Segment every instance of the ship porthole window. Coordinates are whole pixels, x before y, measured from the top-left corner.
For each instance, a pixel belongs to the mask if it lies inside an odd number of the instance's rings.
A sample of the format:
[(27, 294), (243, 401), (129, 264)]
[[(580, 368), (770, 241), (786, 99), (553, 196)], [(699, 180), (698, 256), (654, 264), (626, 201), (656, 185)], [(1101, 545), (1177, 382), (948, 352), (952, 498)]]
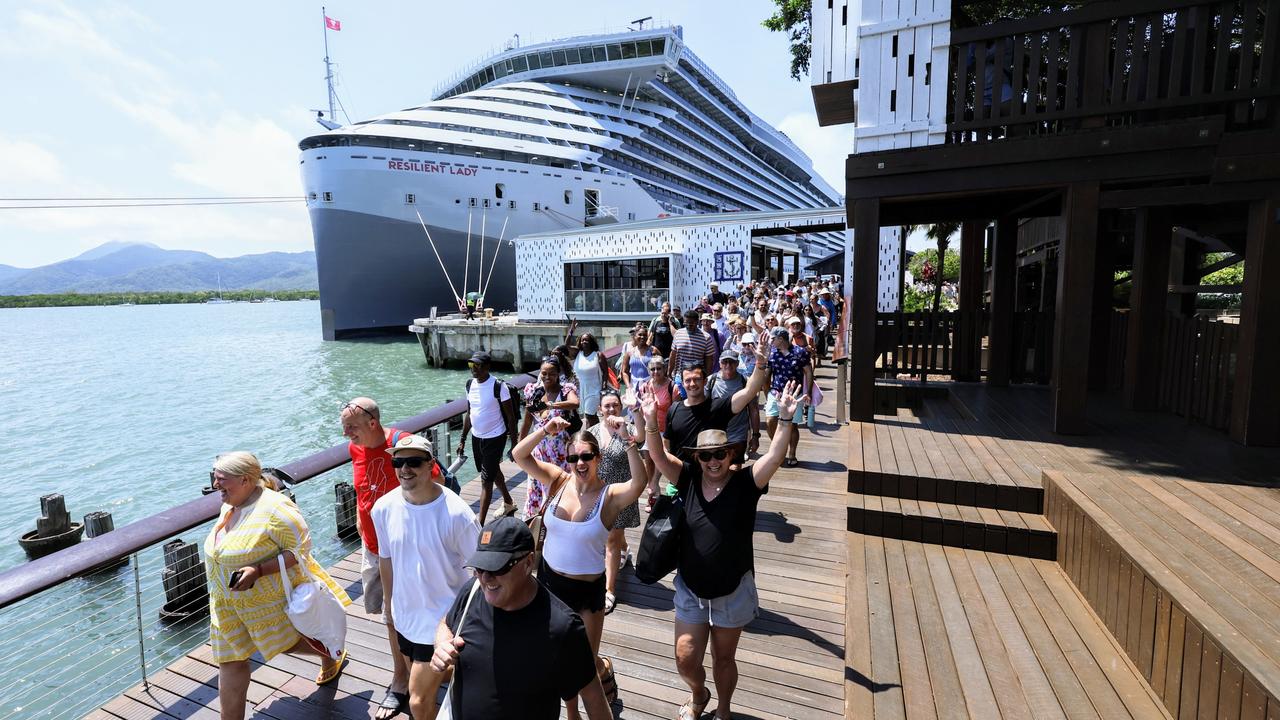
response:
[(491, 203), (489, 198), (484, 198), (483, 201), (483, 207), (485, 208), (489, 208)]
[(327, 191), (323, 193), (323, 198), (324, 202), (333, 202), (333, 197), (332, 192)]
[(460, 199), (455, 199), (455, 204), (460, 204)]
[(504, 198), (505, 186), (503, 183), (495, 183), (495, 194), (496, 198), (500, 200)]
[(516, 209), (516, 201), (514, 200), (510, 200), (509, 203), (509, 209), (514, 210)]
[(310, 192), (308, 196), (308, 199), (312, 201), (317, 200), (318, 196), (316, 192)]
[(473, 197), (469, 199), (469, 206), (472, 207), (476, 207), (477, 205), (477, 198)]
[(564, 204), (571, 204), (572, 200), (572, 190), (564, 190)]
[(416, 198), (415, 194), (410, 193), (405, 195), (405, 204), (412, 205), (416, 203)]

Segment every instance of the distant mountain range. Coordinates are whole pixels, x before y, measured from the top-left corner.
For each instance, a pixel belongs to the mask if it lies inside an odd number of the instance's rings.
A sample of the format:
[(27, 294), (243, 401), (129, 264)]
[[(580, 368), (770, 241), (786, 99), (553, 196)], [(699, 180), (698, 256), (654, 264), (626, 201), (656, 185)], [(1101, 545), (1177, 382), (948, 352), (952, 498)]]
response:
[(0, 265), (0, 295), (174, 291), (229, 290), (315, 290), (318, 286), (314, 252), (285, 253), (275, 252), (228, 258), (217, 258), (202, 252), (164, 249), (149, 243), (112, 242), (97, 247), (71, 259), (31, 269)]

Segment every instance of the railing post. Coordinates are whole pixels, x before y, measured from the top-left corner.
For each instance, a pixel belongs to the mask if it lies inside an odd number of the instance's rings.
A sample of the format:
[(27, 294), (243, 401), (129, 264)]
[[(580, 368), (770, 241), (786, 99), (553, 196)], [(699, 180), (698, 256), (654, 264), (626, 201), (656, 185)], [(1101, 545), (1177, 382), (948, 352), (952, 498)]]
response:
[(836, 422), (840, 425), (844, 425), (847, 420), (847, 409), (846, 405), (848, 392), (848, 378), (847, 361), (843, 358), (836, 361), (837, 373)]
[(132, 557), (132, 562), (135, 597), (135, 615), (138, 638), (138, 644), (140, 668), (140, 672), (144, 690), (149, 690), (149, 683), (147, 679), (144, 636), (142, 615), (139, 558), (136, 552)]

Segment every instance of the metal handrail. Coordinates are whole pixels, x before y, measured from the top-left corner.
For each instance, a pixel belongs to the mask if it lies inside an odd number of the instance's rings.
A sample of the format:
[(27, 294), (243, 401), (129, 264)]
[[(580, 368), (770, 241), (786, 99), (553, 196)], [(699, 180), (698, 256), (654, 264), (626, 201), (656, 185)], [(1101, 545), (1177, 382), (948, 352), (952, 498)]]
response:
[[(208, 495), (117, 528), (89, 541), (67, 548), (0, 573), (0, 610), (110, 563), (130, 556), (137, 552), (216, 518), (222, 505), (217, 495)], [(299, 484), (341, 466), (351, 461), (347, 443), (341, 443), (278, 467)], [(416, 433), (448, 421), (468, 411), (466, 398), (459, 398), (407, 419), (391, 424), (392, 428)], [(514, 387), (519, 390), (535, 379), (531, 374), (523, 373), (506, 379)], [(621, 346), (604, 349), (605, 358), (614, 358), (621, 352)]]

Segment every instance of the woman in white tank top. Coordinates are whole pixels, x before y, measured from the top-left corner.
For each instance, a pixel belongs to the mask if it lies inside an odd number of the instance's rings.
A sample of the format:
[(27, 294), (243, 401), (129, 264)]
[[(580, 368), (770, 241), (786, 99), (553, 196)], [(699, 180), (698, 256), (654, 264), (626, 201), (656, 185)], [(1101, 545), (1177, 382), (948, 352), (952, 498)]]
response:
[[(638, 433), (628, 439), (627, 457), (632, 479), (629, 483), (607, 484), (599, 475), (600, 443), (590, 432), (580, 432), (572, 437), (568, 449), (568, 473), (555, 465), (537, 460), (532, 454), (544, 432), (557, 433), (568, 427), (564, 418), (551, 418), (542, 429), (533, 431), (513, 449), (513, 460), (531, 477), (551, 488), (543, 519), (546, 535), (538, 577), (543, 584), (583, 619), (604, 689), (611, 702), (617, 692), (611, 662), (598, 656), (604, 621), (605, 581), (605, 542), (618, 514), (636, 500), (647, 485), (647, 478), (637, 445), (644, 437), (643, 419), (636, 427)], [(610, 432), (625, 435), (626, 419), (615, 417), (606, 419)], [(576, 697), (566, 702), (567, 717), (573, 720), (579, 717)]]

